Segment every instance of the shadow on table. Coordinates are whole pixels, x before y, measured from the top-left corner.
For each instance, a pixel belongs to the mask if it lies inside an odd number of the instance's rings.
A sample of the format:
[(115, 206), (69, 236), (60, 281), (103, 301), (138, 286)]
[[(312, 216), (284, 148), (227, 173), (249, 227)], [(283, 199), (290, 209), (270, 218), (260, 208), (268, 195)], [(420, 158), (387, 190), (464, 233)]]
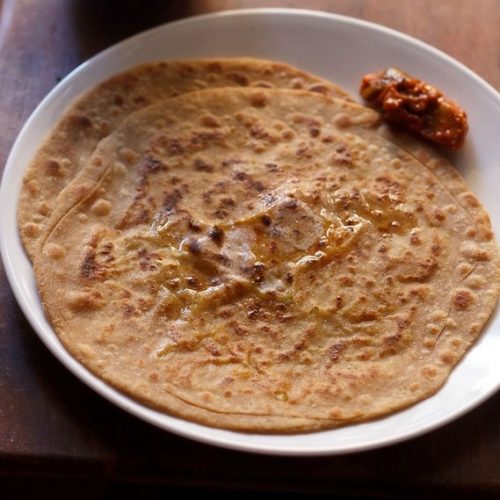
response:
[(139, 0), (74, 0), (72, 13), (76, 34), (84, 55), (88, 56), (132, 35), (161, 24), (194, 15), (199, 13), (199, 9), (195, 10), (190, 1)]

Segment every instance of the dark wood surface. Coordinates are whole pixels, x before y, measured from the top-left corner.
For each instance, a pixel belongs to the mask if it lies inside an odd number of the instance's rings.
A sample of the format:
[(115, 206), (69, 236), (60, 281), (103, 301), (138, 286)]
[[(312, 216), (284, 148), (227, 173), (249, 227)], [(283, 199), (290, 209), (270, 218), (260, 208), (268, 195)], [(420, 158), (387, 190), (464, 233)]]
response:
[[(289, 458), (250, 455), (199, 444), (156, 429), (124, 413), (95, 394), (70, 374), (52, 357), (33, 332), (15, 301), (2, 268), (0, 268), (0, 498), (3, 487), (14, 499), (36, 486), (37, 492), (48, 491), (65, 497), (71, 487), (72, 497), (109, 497), (110, 492), (127, 498), (139, 492), (158, 499), (173, 491), (214, 489), (220, 491), (272, 491), (283, 495), (290, 492), (411, 497), (429, 493), (438, 499), (447, 496), (500, 496), (500, 394), (451, 424), (408, 442), (373, 451), (343, 456), (315, 458)], [(82, 61), (115, 42), (154, 25), (192, 15), (231, 8), (283, 6), (319, 9), (353, 16), (387, 25), (431, 43), (466, 64), (499, 90), (500, 82), (500, 0), (384, 0), (241, 1), (67, 0), (0, 0), (0, 169), (4, 164), (9, 150), (22, 125), (39, 101), (57, 82)]]

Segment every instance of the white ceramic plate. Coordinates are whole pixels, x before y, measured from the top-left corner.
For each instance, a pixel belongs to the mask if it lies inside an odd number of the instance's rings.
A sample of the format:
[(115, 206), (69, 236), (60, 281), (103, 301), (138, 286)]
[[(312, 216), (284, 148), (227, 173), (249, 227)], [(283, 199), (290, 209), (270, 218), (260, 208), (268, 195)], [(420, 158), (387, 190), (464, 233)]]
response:
[(407, 36), (380, 26), (345, 17), (309, 11), (278, 9), (255, 9), (227, 12), (193, 18), (162, 26), (131, 38), (99, 54), (72, 72), (39, 105), (20, 133), (6, 164), (0, 194), (0, 237), (3, 262), (14, 293), (27, 318), (44, 343), (65, 366), (94, 390), (123, 409), (159, 427), (196, 440), (235, 449), (272, 454), (313, 455), (343, 453), (378, 447), (407, 439), (447, 423), (478, 405), (500, 387), (500, 317), (495, 313), (479, 341), (452, 373), (446, 385), (434, 396), (408, 409), (379, 420), (328, 431), (290, 436), (249, 434), (214, 429), (175, 418), (152, 410), (124, 396), (92, 375), (65, 351), (45, 318), (36, 289), (30, 264), (22, 248), (16, 225), (16, 204), (24, 170), (44, 137), (70, 102), (81, 93), (112, 74), (139, 63), (156, 59), (213, 56), (250, 56), (281, 60), (335, 81), (355, 95), (362, 75), (371, 71), (394, 65), (433, 83), (462, 104), (469, 114), (470, 132), (465, 149), (456, 155), (455, 162), (471, 188), (480, 198), (490, 212), (497, 238), (500, 232), (500, 160), (498, 146), (498, 132), (500, 128), (500, 96), (494, 89), (461, 64), (435, 49)]

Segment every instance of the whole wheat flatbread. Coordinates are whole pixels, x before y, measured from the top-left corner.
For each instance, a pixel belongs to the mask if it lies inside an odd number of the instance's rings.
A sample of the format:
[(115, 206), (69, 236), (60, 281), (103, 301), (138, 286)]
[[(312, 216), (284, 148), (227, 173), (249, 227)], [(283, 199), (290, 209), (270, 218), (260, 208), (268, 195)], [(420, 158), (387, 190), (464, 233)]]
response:
[(200, 91), (175, 97), (132, 114), (99, 144), (85, 167), (57, 200), (62, 215), (35, 256), (35, 274), (46, 313), (63, 344), (82, 363), (107, 382), (148, 405), (207, 425), (250, 431), (292, 432), (327, 428), (382, 416), (435, 394), (477, 336), (495, 306), (499, 290), (498, 251), (485, 210), (450, 166), (414, 143), (407, 144), (410, 154), (382, 136), (378, 128), (378, 114), (358, 105), (303, 91), (231, 88)]
[(333, 96), (350, 99), (349, 95), (337, 86), (316, 76), (308, 74), (288, 65), (271, 61), (246, 58), (223, 59), (168, 61), (141, 65), (108, 79), (81, 97), (65, 114), (40, 149), (26, 172), (19, 202), (18, 217), (22, 241), (29, 256), (32, 260), (40, 242), (60, 216), (57, 200), (58, 195), (84, 166), (99, 141), (111, 133), (130, 113), (166, 98), (190, 91), (213, 87), (247, 86), (289, 88), (303, 88)]

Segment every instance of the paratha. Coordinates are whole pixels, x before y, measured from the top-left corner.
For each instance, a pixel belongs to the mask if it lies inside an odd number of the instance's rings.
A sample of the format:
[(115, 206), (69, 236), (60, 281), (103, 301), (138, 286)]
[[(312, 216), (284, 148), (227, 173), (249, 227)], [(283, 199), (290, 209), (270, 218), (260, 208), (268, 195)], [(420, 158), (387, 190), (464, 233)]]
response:
[(334, 84), (316, 76), (308, 74), (286, 64), (265, 60), (245, 58), (166, 61), (144, 64), (112, 77), (91, 90), (70, 107), (40, 149), (26, 172), (19, 202), (18, 216), (21, 236), (28, 255), (32, 259), (42, 238), (59, 217), (57, 197), (86, 163), (99, 141), (110, 133), (131, 113), (162, 99), (194, 90), (212, 87), (247, 86), (289, 88), (303, 88), (333, 96), (351, 99), (346, 92)]
[(381, 135), (377, 113), (361, 106), (306, 91), (226, 88), (198, 91), (172, 98), (133, 113), (97, 146), (85, 167), (58, 200), (62, 215), (35, 257), (35, 273), (46, 314), (64, 345), (76, 358), (105, 381), (152, 407), (211, 426), (249, 431), (272, 432), (312, 431), (376, 418), (412, 404), (435, 393), (476, 338), (494, 308), (500, 287), (497, 249), (487, 213), (453, 168), (408, 140), (409, 153)]

